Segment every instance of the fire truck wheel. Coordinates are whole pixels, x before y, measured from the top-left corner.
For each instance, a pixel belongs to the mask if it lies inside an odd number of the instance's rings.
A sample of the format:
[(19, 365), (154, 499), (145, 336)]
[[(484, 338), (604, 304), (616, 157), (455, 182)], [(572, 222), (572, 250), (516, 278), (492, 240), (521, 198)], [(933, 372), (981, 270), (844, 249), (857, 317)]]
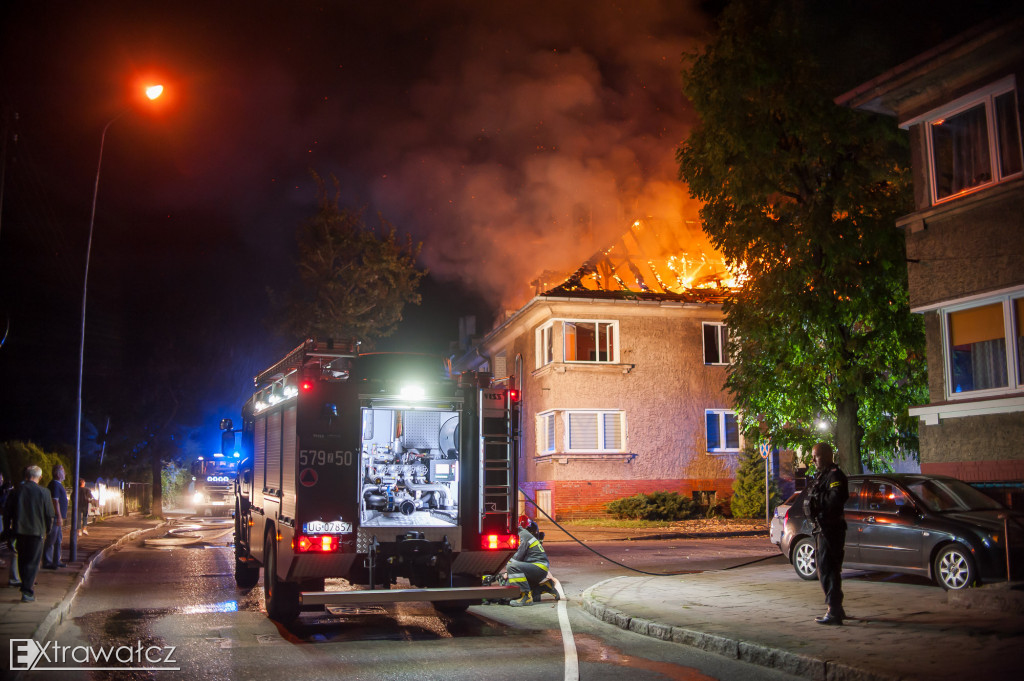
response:
[(248, 589), (254, 587), (259, 581), (259, 565), (250, 561), (244, 561), (236, 556), (235, 565), (235, 580), (238, 587)]
[(469, 606), (480, 603), (480, 601), (452, 601), (450, 602), (434, 602), (433, 605), (435, 610), (441, 614), (449, 616), (456, 616), (465, 613)]
[(264, 587), (265, 599), (268, 617), (276, 621), (286, 624), (297, 618), (300, 612), (299, 592), (298, 585), (278, 579), (276, 572), (276, 546), (272, 534), (266, 538), (264, 558)]

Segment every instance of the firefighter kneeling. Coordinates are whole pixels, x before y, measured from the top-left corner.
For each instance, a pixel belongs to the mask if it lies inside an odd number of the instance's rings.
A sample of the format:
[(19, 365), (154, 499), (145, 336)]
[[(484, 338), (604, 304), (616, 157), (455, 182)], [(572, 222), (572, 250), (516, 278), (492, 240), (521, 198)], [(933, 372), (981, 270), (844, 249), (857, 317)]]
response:
[(519, 519), (519, 547), (506, 566), (507, 583), (519, 587), (521, 595), (518, 599), (512, 600), (509, 604), (516, 607), (529, 605), (540, 598), (542, 594), (549, 593), (559, 600), (559, 595), (552, 582), (553, 578), (549, 575), (549, 564), (547, 555), (542, 545), (537, 525), (523, 514)]

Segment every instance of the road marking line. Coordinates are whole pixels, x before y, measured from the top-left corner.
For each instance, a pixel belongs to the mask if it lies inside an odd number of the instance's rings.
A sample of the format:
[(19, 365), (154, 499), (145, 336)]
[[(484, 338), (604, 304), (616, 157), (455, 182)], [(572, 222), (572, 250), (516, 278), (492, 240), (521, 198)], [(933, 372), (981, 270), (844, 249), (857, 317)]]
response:
[(559, 600), (556, 607), (558, 615), (565, 658), (564, 677), (565, 681), (579, 681), (579, 667), (576, 647), (567, 612), (566, 599), (564, 592), (558, 580), (554, 576), (550, 577), (559, 596)]

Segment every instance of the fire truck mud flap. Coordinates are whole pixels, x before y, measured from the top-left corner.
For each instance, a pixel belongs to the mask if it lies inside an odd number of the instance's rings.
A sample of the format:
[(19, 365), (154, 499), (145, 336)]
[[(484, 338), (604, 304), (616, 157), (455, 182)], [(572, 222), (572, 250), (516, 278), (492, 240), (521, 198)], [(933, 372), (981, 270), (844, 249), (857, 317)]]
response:
[(396, 589), (310, 592), (302, 592), (300, 596), (302, 606), (333, 605), (382, 604), (404, 602), (430, 602), (498, 600), (515, 598), (520, 592), (517, 586), (482, 586), (476, 587)]

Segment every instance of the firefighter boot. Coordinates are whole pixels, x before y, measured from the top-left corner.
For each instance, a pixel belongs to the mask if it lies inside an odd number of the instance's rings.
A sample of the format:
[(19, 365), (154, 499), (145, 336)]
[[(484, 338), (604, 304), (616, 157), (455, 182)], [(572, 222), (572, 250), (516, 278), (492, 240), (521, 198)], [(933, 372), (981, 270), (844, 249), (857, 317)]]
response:
[(511, 600), (509, 603), (510, 606), (517, 607), (532, 605), (534, 601), (532, 595), (532, 591), (524, 591), (518, 599)]
[(534, 599), (540, 601), (540, 595), (545, 594), (549, 594), (553, 596), (556, 601), (560, 600), (560, 596), (552, 581), (548, 579), (539, 584), (536, 590), (538, 594), (538, 597)]

